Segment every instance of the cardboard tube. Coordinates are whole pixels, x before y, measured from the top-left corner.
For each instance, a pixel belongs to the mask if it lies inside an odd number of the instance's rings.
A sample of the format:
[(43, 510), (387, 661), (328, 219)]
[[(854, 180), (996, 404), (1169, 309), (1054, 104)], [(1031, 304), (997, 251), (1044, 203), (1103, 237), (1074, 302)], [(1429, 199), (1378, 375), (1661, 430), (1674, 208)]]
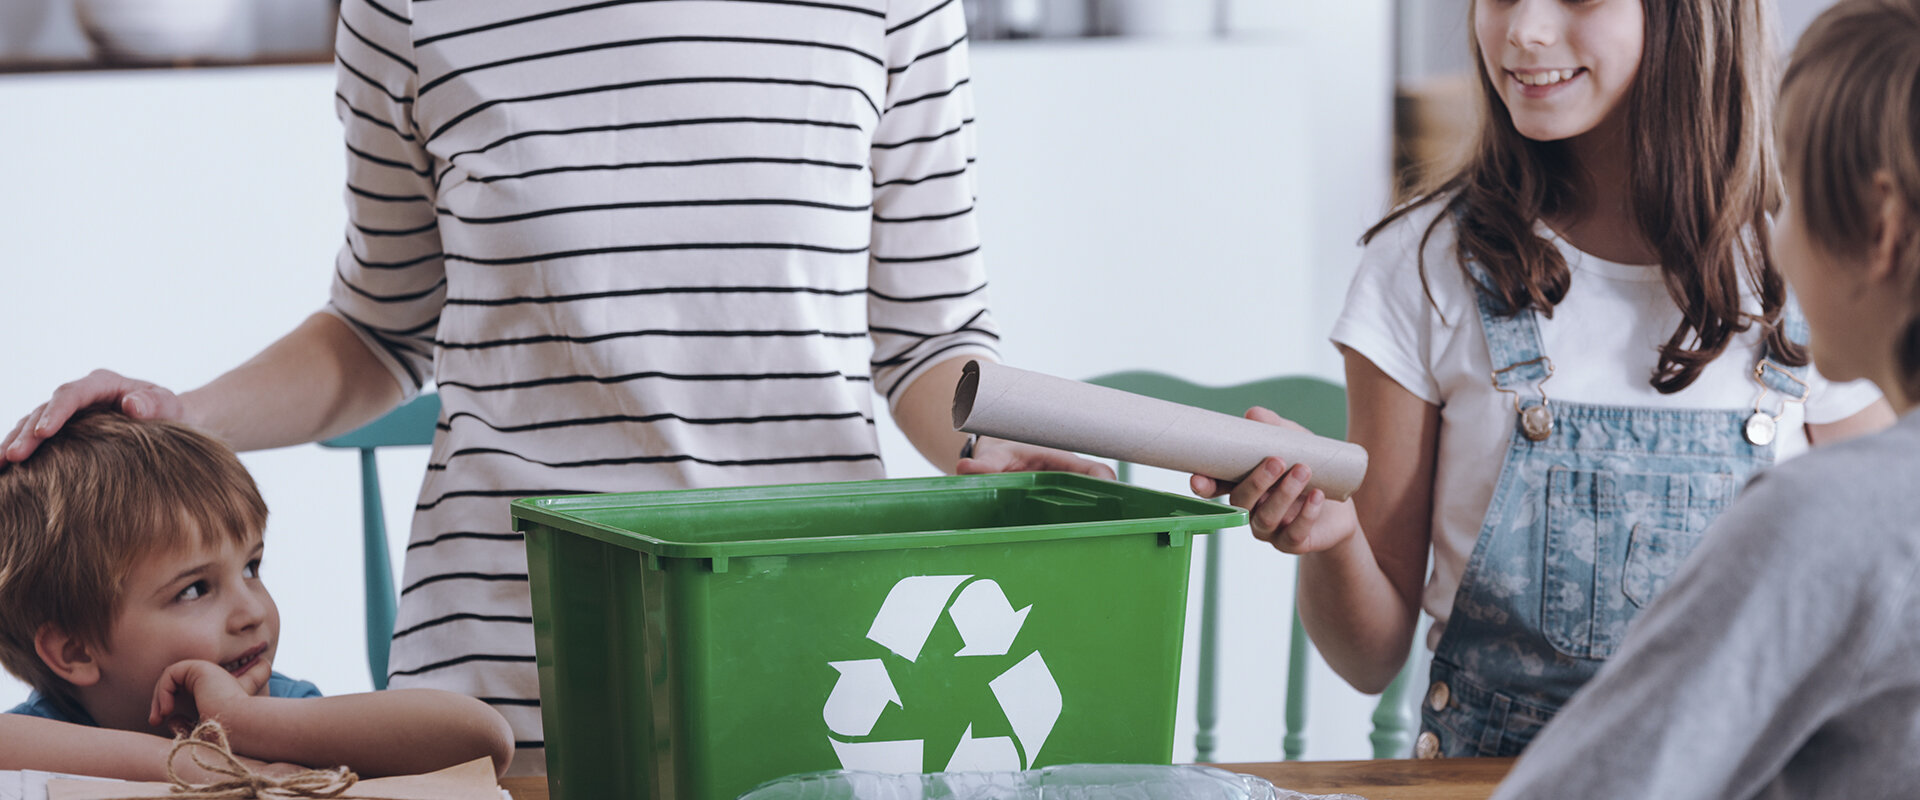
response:
[(1321, 489), (1330, 500), (1345, 500), (1364, 480), (1368, 454), (1358, 445), (1135, 394), (996, 364), (971, 361), (965, 367), (956, 389), (953, 410), (954, 427), (961, 431), (1233, 481), (1244, 479), (1266, 456), (1278, 456), (1289, 464), (1306, 463), (1313, 473), (1308, 487)]

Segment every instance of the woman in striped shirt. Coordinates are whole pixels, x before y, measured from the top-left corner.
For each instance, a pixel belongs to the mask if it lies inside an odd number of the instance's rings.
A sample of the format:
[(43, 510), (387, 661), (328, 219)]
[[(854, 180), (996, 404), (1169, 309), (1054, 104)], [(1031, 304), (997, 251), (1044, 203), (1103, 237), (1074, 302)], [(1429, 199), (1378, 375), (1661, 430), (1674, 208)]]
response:
[(963, 8), (954, 0), (346, 0), (337, 37), (337, 109), (345, 129), (349, 223), (327, 306), (247, 363), (184, 395), (102, 371), (62, 387), (0, 443), (0, 457), (21, 461), (77, 408), (108, 401), (137, 416), (185, 419), (245, 451), (308, 442), (358, 428), (434, 381), (444, 406), (409, 544), (391, 662), (391, 685), (448, 688), (487, 700), (516, 730), (515, 773), (545, 772), (524, 548), (505, 510), (510, 499), (532, 495), (882, 478), (873, 414), (875, 393), (928, 460), (949, 471), (1059, 469), (1107, 475), (1106, 467), (1057, 451), (993, 441), (965, 463), (947, 413), (960, 365), (996, 353), (973, 211), (973, 120)]

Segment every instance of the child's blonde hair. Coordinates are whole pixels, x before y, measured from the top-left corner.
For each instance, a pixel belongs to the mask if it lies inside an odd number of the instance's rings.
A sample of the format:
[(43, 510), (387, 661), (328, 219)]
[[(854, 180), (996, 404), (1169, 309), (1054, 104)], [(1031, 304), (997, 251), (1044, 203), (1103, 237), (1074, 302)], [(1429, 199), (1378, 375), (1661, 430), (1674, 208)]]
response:
[[(1810, 240), (1820, 249), (1839, 256), (1860, 257), (1872, 246), (1878, 209), (1873, 193), (1876, 175), (1886, 174), (1911, 223), (1920, 213), (1920, 0), (1844, 0), (1820, 15), (1802, 35), (1783, 79), (1779, 131), (1786, 171), (1799, 194), (1793, 198)], [(1920, 397), (1920, 226), (1909, 224), (1899, 250), (1904, 260), (1898, 265), (1915, 309), (1905, 321), (1899, 354), (1907, 394)]]
[(52, 625), (84, 644), (102, 647), (108, 639), (128, 574), (142, 555), (167, 551), (193, 541), (212, 546), (223, 539), (243, 544), (263, 529), (268, 511), (252, 479), (228, 447), (180, 423), (139, 421), (113, 411), (92, 408), (77, 414), (25, 462), (10, 465), (0, 462), (0, 665), (70, 712), (76, 707), (71, 688), (38, 657), (34, 638), (43, 626)]
[[(1770, 124), (1775, 76), (1771, 3), (1764, 0), (1644, 0), (1643, 51), (1633, 86), (1623, 100), (1628, 130), (1630, 196), (1639, 233), (1658, 255), (1667, 292), (1683, 315), (1661, 352), (1649, 383), (1663, 394), (1683, 390), (1755, 320), (1741, 310), (1743, 283), (1758, 296), (1766, 342), (1785, 364), (1807, 364), (1806, 351), (1786, 338), (1781, 319), (1788, 292), (1770, 257), (1767, 214), (1778, 202), (1778, 174)], [(1439, 200), (1448, 207), (1434, 222), (1455, 221), (1459, 261), (1476, 260), (1489, 276), (1485, 287), (1508, 315), (1534, 309), (1549, 317), (1571, 285), (1571, 271), (1554, 244), (1533, 231), (1537, 220), (1581, 206), (1572, 179), (1571, 156), (1565, 143), (1531, 141), (1518, 132), (1487, 73), (1479, 43), (1469, 24), (1480, 119), (1476, 138), (1462, 165), (1422, 191), (1417, 200), (1392, 212), (1362, 237), (1367, 242), (1410, 211)], [(1421, 240), (1421, 253), (1435, 227), (1429, 226)]]

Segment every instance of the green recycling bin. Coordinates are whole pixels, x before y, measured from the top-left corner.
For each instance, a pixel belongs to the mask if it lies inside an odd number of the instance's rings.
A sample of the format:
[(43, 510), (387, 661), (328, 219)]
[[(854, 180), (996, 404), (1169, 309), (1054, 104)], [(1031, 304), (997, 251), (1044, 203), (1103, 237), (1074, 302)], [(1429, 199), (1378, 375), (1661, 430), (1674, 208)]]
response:
[(1171, 752), (1192, 535), (1244, 524), (1245, 512), (1215, 503), (1062, 472), (1018, 474), (538, 498), (514, 502), (511, 515), (526, 537), (550, 788), (557, 800), (721, 800), (785, 774), (838, 768), (892, 771), (1019, 770), (1066, 763), (1169, 763)]

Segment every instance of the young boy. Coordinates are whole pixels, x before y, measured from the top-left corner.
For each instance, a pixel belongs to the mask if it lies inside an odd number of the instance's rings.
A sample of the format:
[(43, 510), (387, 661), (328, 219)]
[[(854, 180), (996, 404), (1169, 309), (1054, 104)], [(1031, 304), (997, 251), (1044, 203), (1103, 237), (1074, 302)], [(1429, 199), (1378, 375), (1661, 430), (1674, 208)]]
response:
[(1871, 378), (1902, 417), (1883, 433), (1815, 450), (1756, 477), (1718, 521), (1668, 590), (1640, 615), (1615, 658), (1542, 733), (1495, 797), (1499, 798), (1909, 798), (1920, 792), (1920, 562), (1920, 412), (1920, 268), (1920, 0), (1842, 0), (1811, 25), (1796, 50), (1782, 87), (1779, 131), (1788, 201), (1779, 216), (1774, 252), (1811, 325), (1813, 358), (1828, 378)]
[(166, 780), (171, 735), (207, 718), (217, 719), (227, 728), (234, 753), (271, 772), (344, 765), (365, 777), (425, 772), (485, 756), (503, 773), (513, 750), (506, 720), (478, 700), (449, 692), (417, 690), (323, 697), (314, 685), (272, 672), (280, 631), (280, 618), (260, 574), (267, 509), (249, 475), (227, 447), (183, 425), (139, 420), (97, 409), (78, 416), (26, 463), (0, 464), (0, 664), (36, 690), (27, 702), (0, 717), (0, 769), (36, 769), (138, 780)]

